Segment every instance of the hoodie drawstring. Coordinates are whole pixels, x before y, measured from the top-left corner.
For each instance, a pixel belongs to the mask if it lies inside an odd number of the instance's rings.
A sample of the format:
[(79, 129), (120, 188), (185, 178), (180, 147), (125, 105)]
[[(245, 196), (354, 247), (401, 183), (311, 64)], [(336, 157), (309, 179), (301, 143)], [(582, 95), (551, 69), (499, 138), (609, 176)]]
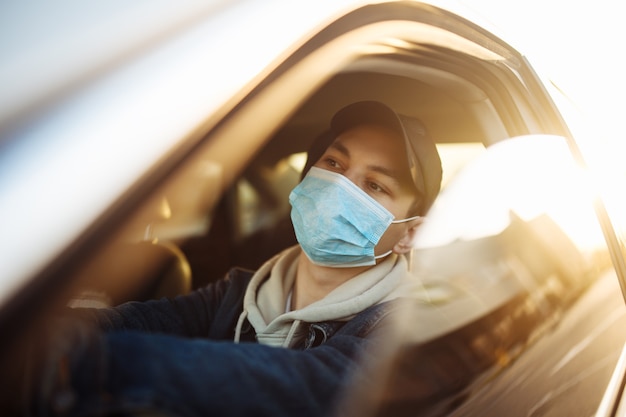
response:
[(247, 316), (247, 310), (244, 309), (240, 315), (236, 325), (234, 341), (235, 343), (239, 343), (240, 339), (241, 331), (244, 322)]
[(284, 347), (288, 348), (290, 343), (294, 336), (296, 331), (298, 328), (301, 322), (301, 320), (297, 319), (293, 321), (290, 329), (282, 345), (282, 347)]

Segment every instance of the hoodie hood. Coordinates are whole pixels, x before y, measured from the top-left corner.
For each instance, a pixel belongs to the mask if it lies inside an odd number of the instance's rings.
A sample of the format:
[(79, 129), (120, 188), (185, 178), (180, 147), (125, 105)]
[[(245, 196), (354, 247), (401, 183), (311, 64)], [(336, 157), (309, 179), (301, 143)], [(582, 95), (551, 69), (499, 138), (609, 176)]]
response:
[(242, 327), (246, 317), (255, 330), (259, 343), (274, 346), (289, 347), (302, 338), (306, 329), (301, 323), (313, 323), (325, 321), (346, 321), (371, 306), (409, 294), (419, 285), (416, 279), (411, 279), (405, 257), (392, 254), (383, 261), (339, 286), (322, 299), (299, 310), (286, 311), (286, 303), (294, 283), (297, 269), (298, 258), (302, 252), (300, 246), (296, 245), (282, 252), (265, 263), (253, 276), (244, 295), (243, 309), (236, 327), (235, 341), (238, 342)]

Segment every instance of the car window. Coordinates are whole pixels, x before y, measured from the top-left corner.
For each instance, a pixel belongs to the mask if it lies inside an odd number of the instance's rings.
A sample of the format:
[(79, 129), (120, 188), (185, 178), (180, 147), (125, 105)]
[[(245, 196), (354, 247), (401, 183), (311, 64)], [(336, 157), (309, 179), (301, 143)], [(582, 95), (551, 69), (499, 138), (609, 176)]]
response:
[[(398, 326), (392, 348), (381, 353), (380, 371), (388, 382), (372, 388), (380, 402), (366, 405), (378, 410), (372, 415), (505, 415), (513, 400), (524, 410), (569, 410), (565, 415), (579, 413), (568, 401), (574, 392), (585, 392), (585, 398), (576, 405), (590, 415), (598, 407), (626, 337), (626, 312), (608, 250), (593, 208), (593, 196), (589, 173), (576, 163), (564, 138), (547, 136), (533, 137), (512, 138), (496, 145), (470, 163), (453, 178), (435, 203), (420, 232), (412, 258), (412, 272), (420, 284)], [(546, 398), (546, 390), (554, 394)]]
[[(210, 154), (196, 160), (155, 191), (120, 228), (116, 239), (81, 272), (85, 285), (70, 303), (75, 306), (93, 303), (115, 304), (134, 299), (156, 298), (184, 293), (220, 278), (232, 267), (258, 268), (265, 261), (287, 247), (296, 243), (290, 220), (289, 192), (299, 183), (307, 158), (307, 152), (295, 152), (276, 159), (267, 158), (263, 154), (251, 162), (246, 170), (228, 187), (221, 192), (225, 167), (211, 160)], [(447, 143), (438, 145), (446, 174), (443, 187), (461, 168), (485, 149), (482, 143)]]
[(183, 246), (186, 242), (206, 236), (215, 221), (215, 209), (222, 197), (225, 170), (229, 168), (211, 157), (211, 153), (206, 153), (186, 165), (164, 183), (154, 189), (137, 208), (118, 224), (112, 235), (83, 267), (79, 268), (74, 279), (79, 285), (69, 304), (85, 306), (95, 301), (96, 305), (116, 305), (129, 300), (142, 300), (187, 293), (193, 288), (193, 266)]
[(272, 228), (285, 217), (289, 215), (290, 209), (287, 197), (289, 193), (298, 183), (307, 158), (307, 154), (302, 152), (285, 156), (274, 163), (265, 165), (255, 164), (246, 171), (245, 175), (236, 182), (235, 187), (236, 198), (238, 202), (234, 219), (236, 232), (234, 239), (238, 241), (243, 241), (259, 231)]

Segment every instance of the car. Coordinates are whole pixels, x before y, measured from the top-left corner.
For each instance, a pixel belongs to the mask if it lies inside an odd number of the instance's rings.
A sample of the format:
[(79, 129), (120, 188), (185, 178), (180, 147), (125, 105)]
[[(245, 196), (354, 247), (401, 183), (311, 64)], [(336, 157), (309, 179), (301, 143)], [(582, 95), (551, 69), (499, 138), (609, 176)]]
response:
[(528, 60), (485, 23), (460, 8), (415, 1), (327, 1), (300, 3), (278, 0), (270, 2), (156, 2), (56, 5), (37, 10), (15, 3), (3, 7), (14, 19), (1, 30), (15, 42), (4, 50), (0, 107), (0, 264), (3, 270), (0, 292), (1, 358), (9, 363), (27, 336), (63, 305), (97, 307), (184, 294), (222, 278), (233, 265), (252, 269), (296, 241), (289, 220), (288, 192), (299, 182), (311, 148), (327, 134), (329, 118), (344, 105), (361, 100), (380, 100), (400, 113), (419, 118), (438, 145), (444, 169), (442, 192), (426, 218), (411, 256), (411, 270), (423, 287), (419, 298), (407, 308), (375, 363), (365, 363), (362, 371), (381, 377), (373, 385), (356, 385), (341, 395), (340, 414), (388, 416), (615, 415), (624, 371), (622, 350), (626, 336), (623, 203), (604, 186), (624, 178), (621, 167), (598, 164), (598, 154), (589, 153), (593, 139), (573, 128), (572, 112), (561, 92), (535, 71)]

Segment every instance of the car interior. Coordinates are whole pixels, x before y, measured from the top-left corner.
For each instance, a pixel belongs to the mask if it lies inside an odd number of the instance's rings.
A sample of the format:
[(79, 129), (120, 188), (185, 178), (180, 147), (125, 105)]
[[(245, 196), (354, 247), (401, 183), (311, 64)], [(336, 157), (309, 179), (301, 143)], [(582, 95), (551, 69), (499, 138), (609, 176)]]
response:
[[(115, 304), (123, 301), (173, 295), (199, 287), (221, 278), (234, 266), (253, 269), (283, 249), (296, 243), (289, 217), (290, 209), (287, 199), (289, 192), (299, 181), (307, 163), (314, 163), (307, 153), (319, 156), (315, 149), (316, 142), (323, 143), (328, 133), (328, 122), (336, 110), (351, 102), (368, 99), (375, 99), (391, 104), (401, 113), (415, 116), (424, 122), (431, 136), (437, 141), (444, 162), (444, 182), (461, 166), (463, 158), (476, 156), (488, 145), (510, 136), (492, 105), (470, 83), (454, 80), (439, 88), (414, 78), (359, 70), (336, 74), (298, 108), (285, 124), (279, 127), (254, 156), (240, 175), (231, 181), (220, 196), (215, 191), (223, 182), (221, 167), (208, 158), (199, 160), (196, 167), (186, 167), (178, 179), (170, 181), (143, 206), (120, 234), (119, 240), (100, 256), (98, 262), (83, 273), (92, 282), (107, 282), (107, 292)], [(140, 266), (133, 259), (145, 259)]]
[[(411, 21), (411, 12), (400, 6), (379, 19), (374, 6), (357, 11), (318, 33), (288, 58), (243, 88), (243, 94), (225, 105), (225, 117), (209, 121), (164, 163), (138, 182), (125, 203), (113, 209), (95, 244), (84, 250), (84, 261), (71, 267), (71, 285), (63, 304), (97, 307), (115, 305), (131, 300), (143, 300), (181, 295), (222, 278), (231, 267), (257, 269), (263, 262), (296, 242), (290, 220), (289, 193), (319, 153), (319, 144), (328, 141), (328, 121), (339, 108), (359, 100), (380, 100), (399, 112), (420, 119), (439, 148), (444, 169), (443, 190), (469, 162), (483, 154), (489, 147), (517, 136), (535, 134), (571, 136), (553, 106), (536, 100), (545, 95), (522, 57), (511, 51), (506, 44), (491, 41), (478, 27), (451, 27), (445, 13), (432, 23)], [(430, 334), (394, 363), (397, 368), (415, 370), (414, 390), (389, 383), (389, 406), (384, 412), (397, 411), (406, 405), (442, 398), (505, 357), (510, 348), (529, 339), (531, 332), (513, 335), (512, 315), (528, 326), (545, 319), (542, 308), (528, 308), (528, 298), (511, 293), (516, 304), (487, 306), (486, 299), (475, 298), (476, 321), (464, 317), (464, 328), (457, 323), (442, 323), (441, 332)], [(445, 256), (438, 247), (414, 251), (414, 260), (444, 258), (429, 268), (450, 267), (434, 272), (440, 281), (447, 281), (447, 286), (433, 285), (427, 305), (444, 306), (447, 300), (468, 301), (449, 294), (460, 294), (462, 286), (496, 274), (527, 282), (528, 275), (546, 278), (541, 298), (534, 305), (548, 305), (565, 281), (579, 279), (554, 259), (547, 263), (537, 257), (550, 257), (546, 233), (568, 250), (572, 249), (549, 219), (541, 217), (527, 223), (512, 215), (510, 227), (501, 233), (472, 241), (458, 241), (446, 247)], [(488, 246), (491, 258), (477, 256), (468, 264), (445, 263), (452, 253), (481, 253)], [(420, 371), (410, 365), (427, 355), (430, 365)], [(396, 18), (404, 23), (388, 26), (384, 21)], [(470, 268), (473, 274), (461, 274), (460, 267)], [(453, 346), (472, 346), (469, 350), (454, 350)], [(526, 242), (523, 248), (515, 246), (518, 241)], [(428, 373), (428, 383), (419, 378)], [(406, 381), (404, 375), (394, 381)]]
[[(528, 93), (534, 75), (523, 72), (522, 57), (510, 52), (505, 44), (485, 47), (484, 34), (471, 27), (462, 35), (442, 29), (445, 25), (414, 23), (409, 33), (399, 25), (389, 27), (362, 23), (371, 20), (375, 7), (357, 11), (341, 26), (344, 33), (329, 40), (327, 33), (335, 34), (333, 24), (305, 44), (292, 58), (284, 61), (259, 83), (252, 85), (247, 95), (222, 122), (206, 133), (173, 165), (161, 169), (137, 196), (132, 212), (106, 241), (110, 242), (78, 269), (73, 298), (83, 299), (102, 294), (105, 304), (181, 294), (219, 279), (232, 267), (255, 268), (281, 250), (296, 243), (289, 217), (288, 193), (298, 182), (307, 163), (309, 151), (328, 134), (328, 121), (338, 109), (352, 102), (371, 99), (385, 102), (398, 112), (420, 119), (440, 149), (444, 167), (443, 188), (467, 160), (479, 154), (487, 147), (511, 137), (532, 133), (568, 134), (557, 114), (536, 111), (536, 97)], [(306, 57), (322, 54), (330, 60), (345, 49), (345, 37), (358, 52), (324, 68), (307, 63)], [(259, 107), (276, 109), (272, 112), (258, 111)], [(241, 143), (232, 146), (235, 137)]]

